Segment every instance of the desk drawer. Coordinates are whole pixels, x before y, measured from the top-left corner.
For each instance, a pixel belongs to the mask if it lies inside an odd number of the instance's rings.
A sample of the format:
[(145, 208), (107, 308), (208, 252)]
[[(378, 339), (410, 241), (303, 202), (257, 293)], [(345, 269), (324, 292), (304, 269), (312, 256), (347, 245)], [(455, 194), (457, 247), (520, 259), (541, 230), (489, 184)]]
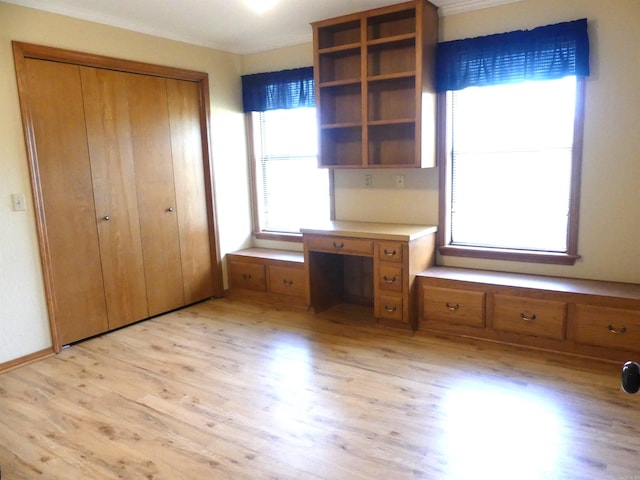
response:
[(311, 236), (306, 239), (306, 244), (308, 249), (314, 251), (319, 251), (349, 255), (373, 256), (373, 240), (359, 239), (344, 237), (322, 236)]
[(400, 242), (378, 242), (377, 247), (377, 256), (380, 261), (389, 262), (395, 262), (400, 263), (403, 261), (404, 251), (404, 244)]
[(381, 263), (378, 268), (377, 279), (378, 287), (380, 290), (400, 293), (403, 291), (403, 282), (404, 278), (403, 273), (403, 268), (399, 265), (393, 263), (387, 264), (383, 264)]
[(376, 317), (399, 322), (403, 321), (403, 301), (401, 296), (381, 295), (376, 303)]
[(458, 289), (454, 289), (426, 286), (422, 286), (421, 292), (422, 298), (422, 319), (427, 322), (432, 321), (477, 327), (481, 328), (485, 326), (484, 308), (485, 300), (485, 296), (484, 292)]
[(579, 344), (628, 350), (640, 351), (640, 311), (585, 305), (576, 305), (575, 312), (575, 322), (574, 341)]
[(261, 264), (239, 262), (235, 261), (229, 261), (230, 283), (230, 288), (232, 289), (236, 288), (257, 291), (266, 291), (266, 280), (265, 265)]
[(269, 266), (269, 288), (271, 292), (302, 297), (305, 295), (305, 269), (287, 267), (275, 266)]
[(565, 339), (566, 302), (537, 299), (524, 297), (495, 294), (494, 297), (493, 322), (492, 326), (494, 330), (530, 335), (560, 340)]

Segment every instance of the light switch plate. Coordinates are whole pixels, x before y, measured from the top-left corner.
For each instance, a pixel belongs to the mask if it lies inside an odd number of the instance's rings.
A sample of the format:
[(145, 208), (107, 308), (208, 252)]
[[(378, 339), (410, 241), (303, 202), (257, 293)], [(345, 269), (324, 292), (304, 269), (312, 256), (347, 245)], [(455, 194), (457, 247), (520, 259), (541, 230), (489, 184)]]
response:
[(365, 174), (365, 188), (371, 188), (373, 185), (373, 178), (371, 174)]
[(14, 193), (16, 194), (12, 194), (13, 210), (16, 211), (25, 211), (26, 209), (26, 202), (25, 195), (22, 193)]

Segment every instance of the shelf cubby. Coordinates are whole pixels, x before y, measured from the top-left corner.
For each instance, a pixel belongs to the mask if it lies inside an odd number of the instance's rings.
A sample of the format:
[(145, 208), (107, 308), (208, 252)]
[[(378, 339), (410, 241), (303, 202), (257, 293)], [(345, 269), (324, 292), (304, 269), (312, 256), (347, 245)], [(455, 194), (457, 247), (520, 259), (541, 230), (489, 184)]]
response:
[(320, 139), (322, 155), (322, 166), (327, 167), (362, 167), (362, 128), (358, 126), (351, 127), (331, 128), (322, 128), (320, 131)]
[(319, 50), (359, 43), (361, 39), (361, 28), (360, 20), (351, 20), (353, 21), (341, 22), (319, 28), (318, 31), (318, 48)]
[(328, 82), (347, 81), (355, 81), (359, 82), (361, 77), (361, 58), (360, 49), (353, 49), (339, 50), (329, 53), (324, 53), (319, 55), (319, 76), (321, 85)]
[(415, 72), (416, 68), (416, 54), (415, 39), (411, 38), (396, 42), (371, 45), (367, 46), (367, 73), (369, 77), (404, 72)]
[(369, 125), (368, 130), (368, 164), (372, 166), (401, 167), (408, 167), (413, 166), (416, 153), (416, 125), (412, 122), (405, 123), (396, 123)]
[(367, 112), (368, 112), (368, 121), (408, 119), (415, 122), (417, 106), (415, 77), (402, 77), (385, 80), (369, 82), (368, 89)]
[(381, 39), (406, 34), (416, 34), (416, 19), (415, 8), (393, 11), (389, 13), (367, 17), (367, 40)]
[(361, 122), (362, 103), (361, 87), (360, 83), (321, 88), (321, 93), (322, 101), (319, 106), (320, 112), (320, 126)]

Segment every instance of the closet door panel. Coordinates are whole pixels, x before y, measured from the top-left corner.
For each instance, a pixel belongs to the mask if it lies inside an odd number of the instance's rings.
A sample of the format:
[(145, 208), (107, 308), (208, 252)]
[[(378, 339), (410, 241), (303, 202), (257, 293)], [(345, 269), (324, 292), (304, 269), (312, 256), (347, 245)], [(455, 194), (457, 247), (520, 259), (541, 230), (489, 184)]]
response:
[(137, 195), (149, 310), (149, 316), (171, 310), (184, 305), (184, 299), (177, 212), (174, 184), (171, 145), (171, 139), (167, 101), (166, 80), (158, 77), (130, 74), (127, 78), (127, 88), (130, 116)]
[(81, 73), (94, 195), (109, 324), (109, 328), (113, 329), (147, 317), (148, 312), (139, 217), (136, 194), (135, 172), (127, 90), (127, 78), (129, 74), (102, 69), (82, 67)]
[(63, 345), (106, 331), (108, 327), (92, 186), (91, 170), (87, 142), (79, 66), (40, 60), (25, 59), (27, 78), (27, 99), (33, 138), (36, 147), (35, 170), (36, 195), (41, 206), (39, 212), (45, 244), (43, 250), (48, 259), (45, 263), (49, 286), (49, 306), (55, 322), (58, 344)]
[(181, 258), (185, 299), (186, 304), (192, 303), (214, 295), (214, 279), (213, 275), (209, 226), (203, 160), (202, 135), (200, 123), (199, 86), (193, 82), (174, 80), (167, 80), (168, 103), (171, 134), (171, 140), (180, 240)]

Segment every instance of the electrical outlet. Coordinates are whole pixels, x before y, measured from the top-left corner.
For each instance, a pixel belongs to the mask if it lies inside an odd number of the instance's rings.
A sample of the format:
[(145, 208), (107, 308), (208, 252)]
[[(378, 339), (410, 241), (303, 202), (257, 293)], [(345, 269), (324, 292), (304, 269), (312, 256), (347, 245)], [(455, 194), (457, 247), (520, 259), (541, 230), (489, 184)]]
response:
[(373, 184), (373, 179), (371, 174), (367, 174), (363, 177), (365, 178), (365, 188), (372, 188)]
[(15, 193), (17, 194), (12, 194), (13, 210), (16, 211), (25, 211), (26, 209), (26, 204), (25, 195), (22, 193)]
[(396, 188), (405, 188), (405, 179), (404, 175), (397, 175), (396, 178)]

